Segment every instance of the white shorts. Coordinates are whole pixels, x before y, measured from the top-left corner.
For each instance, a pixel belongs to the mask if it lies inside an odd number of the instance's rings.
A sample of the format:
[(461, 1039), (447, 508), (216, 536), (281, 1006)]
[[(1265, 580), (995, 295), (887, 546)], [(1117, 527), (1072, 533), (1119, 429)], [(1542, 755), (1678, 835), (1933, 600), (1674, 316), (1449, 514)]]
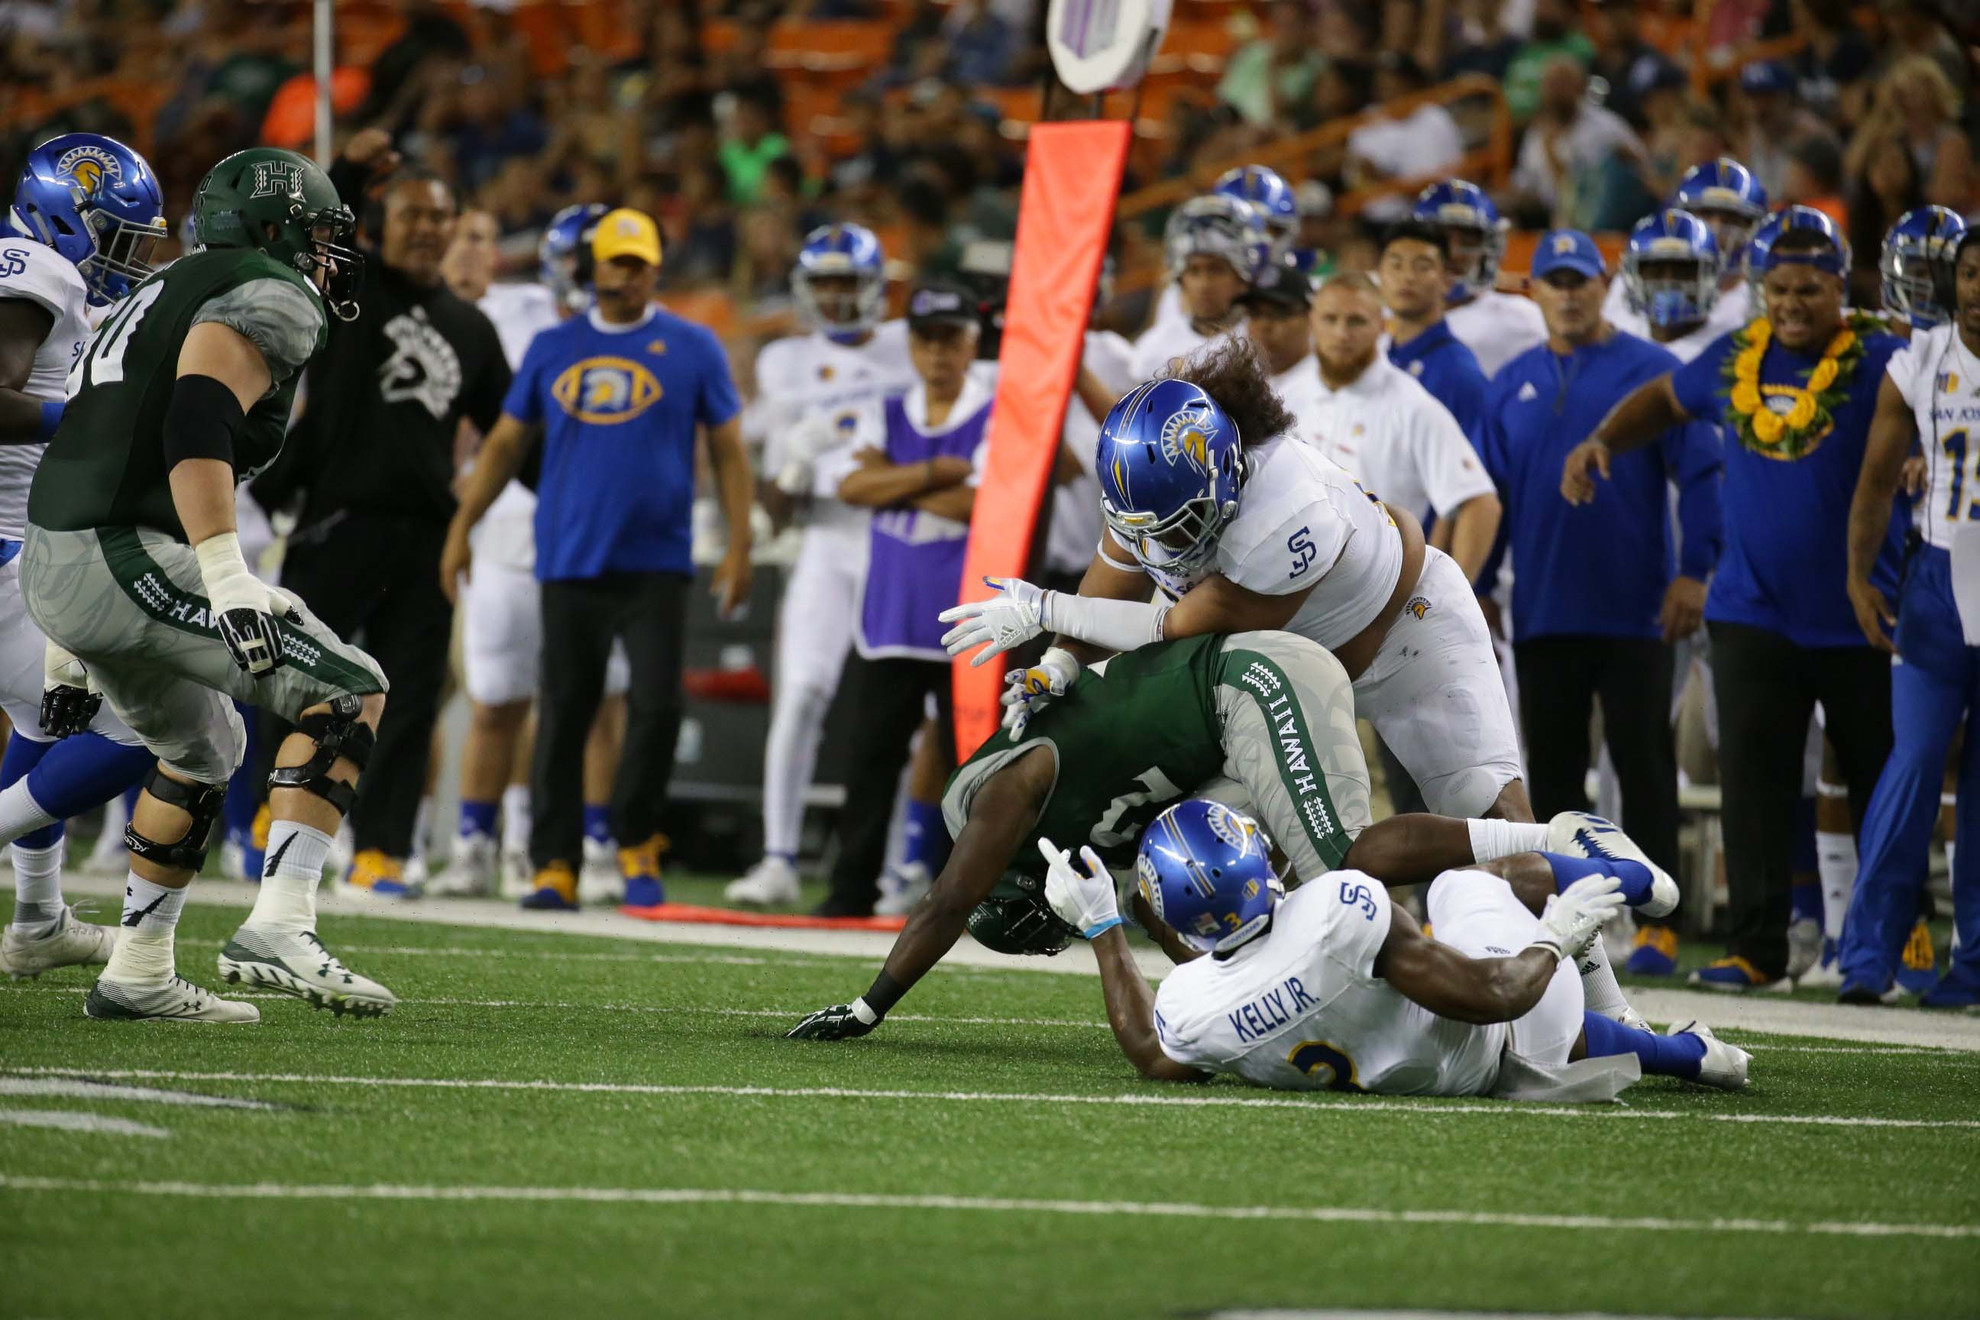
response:
[[(542, 637), (540, 587), (532, 572), (493, 562), (477, 562), (462, 594), (463, 625), (462, 638), (465, 686), (471, 700), (483, 705), (504, 705), (533, 700), (537, 696)], [(629, 665), (622, 645), (615, 642), (608, 662), (605, 690), (608, 695), (622, 695), (629, 687)]]
[(827, 524), (808, 527), (786, 584), (779, 610), (776, 661), (776, 698), (780, 704), (808, 695), (828, 703), (837, 688), (845, 657), (852, 647), (855, 627), (861, 607), (868, 543), (865, 530)]
[[(1523, 905), (1505, 880), (1480, 870), (1444, 872), (1429, 888), (1424, 904), (1434, 939), (1476, 959), (1517, 955), (1539, 936), (1540, 920)], [(1505, 1052), (1536, 1067), (1550, 1069), (1565, 1065), (1583, 1029), (1584, 999), (1579, 974), (1572, 960), (1562, 960), (1536, 1007), (1510, 1024)]]
[[(40, 708), (45, 672), (45, 638), (29, 615), (20, 590), (18, 556), (0, 567), (0, 704), (19, 735), (31, 741), (47, 741), (40, 727)], [(105, 703), (90, 725), (90, 730), (125, 746), (139, 746), (141, 741)]]
[(1357, 713), (1369, 720), (1418, 786), (1431, 813), (1474, 819), (1491, 807), (1507, 784), (1523, 776), (1516, 727), (1487, 624), (1464, 574), (1447, 554), (1429, 547), (1417, 585), (1368, 669), (1353, 683)]

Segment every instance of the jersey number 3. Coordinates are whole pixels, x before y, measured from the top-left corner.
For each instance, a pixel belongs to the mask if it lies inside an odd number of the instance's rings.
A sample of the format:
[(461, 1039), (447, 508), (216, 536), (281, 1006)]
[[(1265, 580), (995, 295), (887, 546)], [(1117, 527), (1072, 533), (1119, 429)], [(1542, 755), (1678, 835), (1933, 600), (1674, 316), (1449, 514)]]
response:
[(142, 287), (128, 298), (121, 309), (98, 330), (90, 350), (76, 365), (66, 383), (67, 393), (72, 400), (85, 383), (98, 385), (118, 383), (124, 380), (124, 357), (141, 321), (150, 307), (163, 292), (163, 282), (155, 282)]
[(1330, 1043), (1323, 1041), (1305, 1041), (1295, 1046), (1288, 1054), (1288, 1062), (1297, 1070), (1320, 1081), (1325, 1089), (1350, 1092), (1361, 1092), (1356, 1069), (1351, 1058)]

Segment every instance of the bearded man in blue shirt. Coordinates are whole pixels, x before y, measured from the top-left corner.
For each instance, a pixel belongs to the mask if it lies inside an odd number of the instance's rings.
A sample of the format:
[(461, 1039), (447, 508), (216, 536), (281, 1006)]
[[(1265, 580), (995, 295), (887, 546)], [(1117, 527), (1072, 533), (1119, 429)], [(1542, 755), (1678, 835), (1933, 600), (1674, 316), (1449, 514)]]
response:
[[(1616, 457), (1651, 440), (1674, 423), (1694, 418), (1721, 423), (1726, 436), (1725, 545), (1705, 607), (1721, 728), (1720, 755), (1731, 922), (1728, 956), (1691, 976), (1693, 984), (1725, 990), (1785, 989), (1795, 807), (1806, 724), (1818, 700), (1847, 785), (1857, 831), (1892, 743), (1889, 657), (1869, 644), (1857, 624), (1847, 587), (1847, 521), (1886, 362), (1902, 343), (1871, 319), (1844, 315), (1843, 299), (1850, 247), (1832, 219), (1796, 205), (1770, 219), (1753, 238), (1747, 266), (1761, 280), (1762, 316), (1715, 342), (1692, 362), (1636, 389), (1565, 460), (1560, 490), (1572, 504), (1588, 503)], [(1897, 583), (1898, 546), (1887, 538), (1870, 579), (1888, 597)]]

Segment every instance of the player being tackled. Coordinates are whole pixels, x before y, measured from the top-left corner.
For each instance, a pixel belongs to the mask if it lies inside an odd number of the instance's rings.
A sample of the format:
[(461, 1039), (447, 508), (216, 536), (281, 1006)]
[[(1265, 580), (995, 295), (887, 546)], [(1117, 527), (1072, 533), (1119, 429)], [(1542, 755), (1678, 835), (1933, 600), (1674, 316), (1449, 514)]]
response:
[(31, 487), (20, 583), (29, 613), (52, 641), (81, 659), (102, 696), (157, 758), (126, 832), (131, 867), (116, 948), (85, 1005), (93, 1018), (256, 1022), (253, 1005), (220, 999), (176, 976), (172, 934), (244, 746), (235, 700), (273, 709), (299, 728), (278, 748), (270, 781), (273, 822), (257, 904), (218, 958), (222, 979), (292, 995), (340, 1014), (383, 1015), (396, 1003), (390, 990), (349, 970), (316, 938), (314, 895), (334, 831), (350, 805), (384, 704), (385, 680), (372, 658), (335, 636), (295, 597), (265, 585), (245, 564), (234, 525), (235, 485), (261, 471), (280, 451), (302, 366), (326, 343), (331, 316), (350, 318), (359, 259), (350, 246), (355, 221), (320, 168), (294, 152), (256, 147), (225, 158), (201, 181), (193, 206), (197, 251), (141, 283), (96, 333), (69, 377), (70, 400)]

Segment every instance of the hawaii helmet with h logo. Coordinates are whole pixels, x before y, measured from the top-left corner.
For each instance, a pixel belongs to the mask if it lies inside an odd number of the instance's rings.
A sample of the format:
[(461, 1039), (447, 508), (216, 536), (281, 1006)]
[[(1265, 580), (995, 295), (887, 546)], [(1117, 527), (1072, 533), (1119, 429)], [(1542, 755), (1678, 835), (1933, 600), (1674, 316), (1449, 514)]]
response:
[(101, 307), (117, 300), (151, 273), (150, 259), (158, 242), (168, 234), (159, 185), (148, 163), (139, 153), (113, 138), (93, 133), (69, 133), (49, 139), (29, 153), (16, 187), (7, 223), (21, 236), (46, 244), (75, 265), (85, 281), (89, 303)]
[(1285, 888), (1271, 863), (1269, 841), (1255, 820), (1207, 798), (1190, 798), (1166, 808), (1143, 832), (1135, 864), (1137, 889), (1157, 917), (1172, 928), (1185, 943), (1209, 955), (1227, 954), (1266, 931)]
[(1165, 228), (1164, 249), (1170, 276), (1178, 279), (1193, 255), (1206, 254), (1224, 259), (1247, 285), (1266, 261), (1272, 245), (1261, 213), (1255, 205), (1238, 197), (1212, 193), (1189, 200), (1172, 213)]
[[(855, 223), (836, 223), (815, 228), (804, 240), (791, 277), (794, 301), (809, 324), (836, 342), (856, 341), (880, 323), (885, 313), (886, 287), (883, 250), (874, 233)], [(823, 280), (850, 281), (850, 288), (820, 287)]]
[(589, 302), (593, 260), (590, 240), (597, 223), (610, 209), (602, 203), (570, 205), (556, 213), (546, 227), (538, 245), (539, 277), (561, 306), (572, 313), (583, 310)]
[(258, 146), (225, 157), (201, 181), (193, 203), (194, 237), (204, 249), (243, 248), (258, 250), (298, 271), (314, 284), (317, 273), (327, 276), (320, 286), (327, 306), (340, 320), (351, 321), (357, 316), (356, 295), (362, 281), (363, 259), (354, 247), (356, 220), (322, 169), (298, 152)]
[(1705, 321), (1717, 301), (1724, 260), (1709, 225), (1684, 209), (1665, 209), (1639, 222), (1629, 235), (1620, 265), (1629, 306), (1654, 326), (1668, 330)]
[(1281, 175), (1267, 166), (1253, 164), (1235, 168), (1220, 176), (1213, 185), (1211, 194), (1231, 197), (1248, 202), (1260, 213), (1273, 254), (1282, 253), (1290, 247), (1298, 230), (1299, 216), (1294, 192)]
[(1208, 570), (1223, 530), (1239, 514), (1243, 443), (1233, 420), (1202, 388), (1183, 380), (1161, 379), (1138, 386), (1114, 406), (1101, 426), (1096, 459), (1104, 519), (1144, 567), (1175, 578), (1193, 580)]
[(1750, 169), (1728, 156), (1692, 167), (1682, 177), (1669, 205), (1696, 215), (1713, 228), (1725, 264), (1736, 267), (1756, 229), (1768, 215), (1769, 201), (1767, 192)]
[(1510, 226), (1485, 191), (1469, 181), (1453, 180), (1428, 186), (1420, 193), (1411, 211), (1411, 218), (1442, 228), (1450, 245), (1450, 263), (1459, 270), (1449, 294), (1454, 303), (1492, 292), (1505, 254)]
[(1886, 309), (1904, 314), (1914, 330), (1928, 330), (1948, 321), (1956, 311), (1955, 266), (1956, 252), (1969, 227), (1956, 211), (1930, 204), (1904, 213), (1885, 235), (1880, 254), (1879, 267), (1882, 278), (1882, 299)]

